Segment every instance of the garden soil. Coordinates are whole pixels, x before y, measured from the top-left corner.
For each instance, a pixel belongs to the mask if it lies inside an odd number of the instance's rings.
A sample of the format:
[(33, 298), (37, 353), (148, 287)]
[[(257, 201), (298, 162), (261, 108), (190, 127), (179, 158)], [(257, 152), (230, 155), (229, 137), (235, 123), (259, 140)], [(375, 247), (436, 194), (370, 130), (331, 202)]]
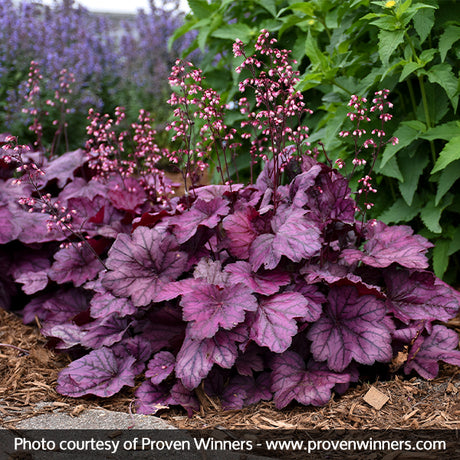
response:
[[(386, 429), (390, 428), (425, 429), (460, 429), (460, 367), (441, 364), (439, 376), (430, 381), (415, 377), (404, 376), (401, 372), (385, 375), (370, 374), (353, 386), (342, 396), (335, 395), (326, 406), (318, 408), (291, 404), (283, 410), (276, 410), (272, 402), (263, 402), (241, 410), (222, 411), (218, 400), (210, 397), (200, 390), (196, 391), (201, 403), (201, 410), (190, 418), (180, 409), (165, 410), (155, 414), (175, 427), (186, 429), (322, 429)], [(46, 348), (46, 339), (40, 335), (38, 327), (25, 326), (19, 317), (0, 309), (0, 343), (17, 347), (0, 346), (0, 426), (12, 428), (20, 421), (38, 415), (60, 410), (70, 415), (77, 416), (86, 409), (104, 408), (108, 410), (131, 413), (134, 399), (134, 389), (126, 389), (116, 396), (106, 399), (95, 397), (71, 398), (58, 395), (55, 390), (58, 372), (72, 360), (65, 354), (57, 354)], [(460, 316), (447, 324), (460, 334)]]

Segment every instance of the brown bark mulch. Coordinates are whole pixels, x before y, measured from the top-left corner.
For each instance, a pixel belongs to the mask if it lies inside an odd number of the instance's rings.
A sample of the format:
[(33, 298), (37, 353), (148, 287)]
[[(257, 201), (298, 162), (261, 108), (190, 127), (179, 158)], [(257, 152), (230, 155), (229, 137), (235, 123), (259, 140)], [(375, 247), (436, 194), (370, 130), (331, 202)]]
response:
[[(200, 411), (190, 418), (182, 410), (174, 408), (155, 414), (178, 428), (191, 429), (217, 428), (222, 429), (385, 429), (392, 428), (425, 429), (460, 429), (460, 367), (441, 364), (440, 374), (436, 379), (429, 381), (420, 378), (395, 375), (383, 382), (371, 377), (353, 386), (343, 396), (334, 396), (326, 406), (318, 408), (291, 404), (286, 409), (276, 410), (272, 402), (263, 402), (241, 410), (222, 411), (218, 401), (201, 392), (197, 392), (202, 406)], [(0, 426), (11, 427), (20, 420), (58, 409), (77, 416), (85, 408), (102, 407), (111, 410), (130, 412), (134, 398), (134, 389), (125, 389), (122, 394), (106, 399), (94, 397), (74, 398), (65, 397), (56, 393), (55, 389), (58, 372), (71, 361), (66, 354), (56, 354), (45, 347), (46, 339), (41, 336), (37, 327), (25, 326), (20, 319), (13, 314), (0, 309), (0, 342), (22, 349), (0, 346)], [(388, 397), (388, 401), (378, 410), (363, 399), (372, 386)], [(449, 326), (460, 333), (460, 316), (450, 322)]]

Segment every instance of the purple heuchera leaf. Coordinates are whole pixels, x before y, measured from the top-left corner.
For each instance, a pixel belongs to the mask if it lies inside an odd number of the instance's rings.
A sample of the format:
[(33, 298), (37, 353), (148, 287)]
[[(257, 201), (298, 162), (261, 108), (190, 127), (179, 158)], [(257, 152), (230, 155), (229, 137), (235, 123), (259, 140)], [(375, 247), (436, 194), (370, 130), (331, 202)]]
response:
[(250, 262), (254, 271), (256, 271), (263, 264), (266, 269), (274, 269), (278, 264), (283, 255), (295, 262), (299, 262), (303, 259), (311, 257), (318, 254), (321, 247), (319, 228), (309, 218), (305, 216), (306, 212), (302, 209), (291, 210), (289, 207), (284, 215), (277, 214), (272, 221), (272, 227), (275, 234), (263, 234), (257, 237), (252, 243), (250, 249)]
[(111, 347), (112, 350), (118, 358), (124, 359), (128, 357), (133, 357), (137, 360), (133, 366), (133, 371), (135, 375), (142, 373), (145, 367), (146, 361), (150, 358), (152, 351), (151, 343), (143, 337), (138, 335), (134, 337), (129, 337)]
[(18, 237), (21, 232), (21, 227), (15, 219), (13, 214), (10, 210), (8, 204), (0, 206), (0, 244), (6, 244), (14, 240)]
[(96, 292), (90, 302), (90, 306), (91, 316), (94, 318), (98, 318), (105, 317), (109, 315), (116, 314), (121, 317), (134, 314), (137, 309), (130, 299), (122, 297), (116, 297), (104, 289), (103, 293)]
[(405, 373), (408, 374), (413, 370), (417, 371), (420, 376), (427, 379), (432, 379), (436, 377), (439, 371), (439, 360), (456, 366), (460, 366), (460, 352), (457, 348), (459, 343), (459, 337), (456, 332), (441, 325), (434, 325), (431, 335), (427, 337), (420, 335), (416, 340), (410, 350), (407, 362), (404, 368)]
[(175, 365), (175, 358), (173, 354), (167, 351), (163, 351), (158, 353), (149, 361), (147, 365), (147, 369), (145, 372), (145, 377), (149, 378), (153, 384), (159, 384), (164, 380), (173, 372)]
[(405, 270), (393, 270), (385, 272), (385, 282), (387, 289), (387, 305), (397, 318), (401, 320), (407, 324), (411, 320), (435, 320), (446, 321), (455, 317), (460, 310), (460, 294), (445, 283), (434, 277), (434, 275), (428, 272), (415, 272), (411, 273)]
[(253, 377), (238, 375), (232, 378), (230, 382), (223, 392), (222, 399), (222, 406), (224, 410), (235, 410), (240, 409), (251, 404), (257, 403), (261, 400), (270, 400), (272, 397), (272, 393), (270, 390), (270, 373), (263, 373), (255, 379)]
[(71, 319), (77, 315), (88, 310), (88, 300), (85, 291), (75, 288), (61, 289), (52, 294), (47, 294), (36, 297), (24, 307), (23, 320), (25, 324), (33, 322), (36, 315), (41, 320), (48, 323), (57, 324), (63, 323)]
[(338, 374), (330, 371), (320, 370), (306, 370), (304, 360), (296, 353), (292, 351), (288, 351), (274, 357), (272, 367), (272, 384), (271, 389), (274, 394), (274, 401), (277, 408), (281, 409), (288, 405), (291, 401), (296, 400), (302, 404), (307, 405), (321, 406), (327, 403), (331, 396), (331, 391), (337, 383), (347, 383), (351, 377), (346, 374)]
[(247, 259), (249, 256), (249, 250), (252, 243), (258, 235), (258, 232), (255, 226), (255, 221), (259, 216), (258, 212), (253, 207), (248, 206), (229, 215), (224, 219), (223, 224), (228, 240), (228, 246), (232, 255), (241, 259)]
[(237, 370), (240, 375), (249, 376), (253, 376), (253, 373), (262, 371), (264, 368), (264, 363), (263, 359), (261, 355), (261, 348), (255, 344), (256, 343), (251, 342), (248, 347), (242, 355), (238, 356), (235, 365)]
[(155, 385), (149, 380), (145, 380), (136, 391), (135, 395), (137, 399), (136, 404), (136, 412), (140, 414), (149, 415), (154, 414), (160, 410), (168, 408), (169, 400), (170, 402), (169, 386), (164, 384)]
[(308, 190), (306, 206), (312, 211), (318, 221), (323, 223), (323, 226), (333, 220), (337, 220), (348, 223), (353, 223), (355, 219), (355, 208), (356, 204), (354, 200), (350, 198), (350, 189), (348, 185), (348, 181), (335, 170), (325, 171), (317, 177), (316, 184)]
[(140, 212), (144, 203), (147, 201), (147, 194), (137, 179), (128, 177), (120, 181), (114, 181), (109, 184), (108, 198), (115, 208), (126, 211), (136, 213)]
[(308, 302), (302, 294), (295, 292), (288, 292), (275, 295), (267, 299), (262, 300), (259, 305), (256, 312), (247, 317), (250, 325), (250, 338), (255, 341), (258, 345), (267, 347), (272, 351), (276, 353), (282, 353), (291, 345), (292, 337), (297, 333), (298, 329), (296, 318), (300, 318), (308, 315)]
[(171, 224), (175, 226), (175, 234), (179, 243), (184, 243), (194, 236), (199, 226), (204, 226), (210, 228), (215, 228), (221, 220), (221, 218), (229, 213), (229, 206), (227, 201), (220, 197), (216, 197), (210, 201), (205, 201), (201, 199), (197, 199), (189, 210), (178, 216), (174, 216), (174, 219), (171, 218)]
[(26, 294), (30, 295), (44, 289), (48, 284), (48, 271), (51, 264), (50, 264), (47, 253), (33, 252), (30, 249), (22, 255), (16, 252), (15, 263), (11, 271), (11, 273), (15, 281), (25, 285), (21, 288)]
[(182, 382), (185, 387), (191, 390), (197, 387), (200, 383), (209, 373), (213, 365), (216, 364), (224, 368), (231, 368), (235, 362), (238, 355), (236, 341), (241, 341), (240, 335), (232, 331), (219, 331), (214, 338), (200, 340), (196, 340), (186, 337), (178, 354), (176, 361), (175, 374)]
[(56, 178), (57, 180), (58, 187), (62, 189), (68, 181), (74, 179), (74, 172), (83, 165), (87, 160), (87, 155), (83, 149), (77, 149), (77, 150), (65, 153), (49, 162), (43, 169), (45, 173), (45, 178), (48, 182)]
[(99, 272), (103, 267), (100, 260), (96, 258), (92, 251), (85, 245), (78, 247), (72, 245), (55, 253), (54, 257), (55, 261), (49, 271), (49, 277), (59, 284), (63, 284), (67, 282), (71, 282), (77, 287), (89, 280), (94, 279)]
[(169, 403), (172, 405), (180, 405), (186, 410), (189, 417), (192, 417), (193, 413), (199, 411), (200, 407), (199, 403), (193, 392), (189, 390), (178, 380), (171, 389), (170, 394), (170, 398)]
[(319, 164), (315, 164), (317, 165), (312, 166), (309, 170), (298, 175), (293, 179), (289, 187), (289, 190), (292, 202), (295, 207), (302, 208), (306, 204), (308, 200), (307, 195), (308, 191), (315, 183), (316, 178), (320, 173), (323, 167)]
[(294, 284), (288, 286), (287, 291), (300, 293), (307, 300), (308, 304), (308, 313), (300, 319), (305, 322), (313, 322), (318, 320), (322, 312), (322, 305), (326, 300), (325, 295), (319, 290), (317, 286), (308, 284), (299, 280)]
[(370, 221), (368, 224), (367, 241), (364, 245), (364, 252), (354, 249), (346, 249), (342, 251), (342, 256), (347, 263), (351, 264), (360, 260), (367, 265), (379, 268), (384, 268), (389, 266), (393, 263), (397, 263), (407, 268), (418, 269), (426, 269), (428, 266), (428, 261), (425, 255), (426, 250), (434, 245), (420, 235), (413, 235), (413, 230), (407, 226), (387, 226), (382, 222)]
[(205, 281), (197, 280), (198, 281), (192, 291), (184, 294), (180, 303), (183, 308), (183, 320), (190, 321), (189, 328), (190, 337), (196, 339), (201, 339), (213, 337), (220, 327), (229, 330), (245, 320), (245, 311), (255, 311), (257, 308), (257, 301), (245, 284), (228, 285), (223, 287), (206, 283)]
[(173, 287), (171, 282), (177, 279), (183, 273), (186, 263), (186, 254), (178, 250), (177, 242), (173, 236), (164, 231), (160, 231), (154, 228), (138, 227), (131, 236), (124, 234), (119, 235), (110, 250), (106, 264), (110, 271), (104, 274), (102, 281), (105, 288), (109, 290), (117, 296), (130, 297), (136, 306), (142, 306), (176, 297), (179, 293), (166, 289)]
[(205, 280), (208, 284), (212, 284), (217, 285), (222, 287), (227, 283), (228, 274), (222, 272), (222, 265), (220, 261), (213, 261), (208, 258), (202, 258), (196, 266), (193, 274), (195, 279), (201, 279)]
[(83, 337), (81, 342), (84, 347), (96, 349), (104, 346), (108, 347), (116, 343), (121, 341), (129, 326), (130, 322), (127, 318), (119, 318), (117, 315), (113, 314), (109, 316), (101, 318), (99, 318), (83, 327), (85, 334)]
[(42, 327), (40, 331), (45, 337), (59, 339), (58, 343), (54, 346), (56, 349), (63, 350), (69, 349), (73, 347), (81, 344), (81, 341), (84, 335), (84, 333), (80, 327), (73, 323), (65, 323), (59, 324), (47, 323)]
[(217, 197), (221, 197), (227, 192), (236, 192), (244, 188), (244, 184), (220, 185), (209, 185), (195, 188), (194, 193), (198, 198), (207, 202), (211, 201)]
[(130, 357), (120, 360), (109, 348), (103, 347), (104, 348), (94, 350), (87, 355), (73, 362), (66, 368), (59, 373), (56, 391), (64, 395), (75, 397), (80, 397), (88, 394), (92, 394), (102, 397), (109, 397), (120, 391), (123, 386), (134, 386), (134, 378), (133, 365), (135, 361), (135, 357)]
[(275, 271), (270, 271), (255, 273), (253, 272), (250, 263), (243, 261), (238, 261), (225, 267), (225, 272), (229, 273), (228, 282), (233, 284), (242, 283), (249, 287), (254, 292), (265, 295), (271, 295), (275, 294), (279, 291), (280, 287), (289, 284), (291, 280), (290, 276), (287, 272)]
[(343, 371), (350, 363), (352, 359), (362, 364), (370, 365), (377, 361), (386, 362), (391, 360), (392, 356), (390, 331), (384, 321), (386, 310), (384, 303), (372, 296), (365, 295), (360, 297), (356, 288), (349, 286), (343, 287), (332, 287), (328, 296), (328, 301), (324, 308), (323, 316), (316, 322), (312, 324), (307, 336), (312, 341), (311, 350), (316, 361), (327, 361), (330, 369), (336, 371)]

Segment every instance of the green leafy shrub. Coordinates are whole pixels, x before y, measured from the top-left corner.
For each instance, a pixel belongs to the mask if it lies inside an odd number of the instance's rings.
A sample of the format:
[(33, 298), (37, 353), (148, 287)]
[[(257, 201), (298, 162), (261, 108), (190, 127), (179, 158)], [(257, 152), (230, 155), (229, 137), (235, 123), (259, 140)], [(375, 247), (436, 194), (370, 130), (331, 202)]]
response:
[[(398, 145), (388, 145), (376, 165), (378, 194), (372, 214), (388, 223), (408, 223), (436, 244), (432, 254), (433, 268), (437, 275), (454, 282), (459, 268), (460, 228), (454, 224), (459, 219), (460, 125), (458, 115), (460, 52), (460, 4), (452, 0), (431, 0), (381, 1), (357, 0), (344, 2), (339, 0), (305, 2), (252, 0), (237, 3), (226, 0), (188, 0), (192, 11), (183, 27), (177, 30), (173, 38), (178, 38), (189, 30), (198, 29), (198, 34), (190, 49), (197, 47), (208, 51), (202, 64), (204, 74), (213, 87), (217, 87), (229, 102), (237, 95), (239, 79), (230, 70), (241, 63), (225, 50), (236, 37), (252, 44), (260, 29), (265, 28), (276, 35), (281, 45), (292, 50), (301, 74), (298, 89), (303, 91), (309, 106), (315, 113), (308, 122), (314, 133), (310, 138), (312, 144), (321, 138), (330, 159), (349, 159), (354, 153), (353, 141), (337, 134), (348, 129), (345, 121), (347, 110), (345, 103), (353, 93), (362, 97), (381, 87), (390, 88), (395, 106), (394, 116), (388, 127), (400, 141)], [(227, 120), (228, 125), (240, 123), (239, 114), (234, 113)]]

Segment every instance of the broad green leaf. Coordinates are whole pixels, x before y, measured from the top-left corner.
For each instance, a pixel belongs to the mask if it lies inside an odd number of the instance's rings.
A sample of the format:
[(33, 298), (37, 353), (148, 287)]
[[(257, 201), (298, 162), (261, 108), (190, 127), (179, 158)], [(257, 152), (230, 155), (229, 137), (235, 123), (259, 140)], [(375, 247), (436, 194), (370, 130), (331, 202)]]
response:
[(403, 29), (399, 30), (390, 31), (384, 30), (380, 30), (378, 36), (379, 40), (378, 49), (380, 58), (383, 64), (387, 65), (392, 54), (397, 48), (404, 40), (404, 30)]
[(444, 63), (433, 66), (427, 73), (428, 78), (430, 82), (439, 84), (445, 91), (451, 101), (452, 105), (456, 112), (458, 101), (458, 88), (459, 84), (458, 80), (452, 72), (452, 68), (448, 63)]
[(303, 21), (304, 19), (297, 16), (293, 14), (290, 15), (285, 17), (279, 18), (283, 23), (278, 32), (280, 38), (284, 33), (285, 31), (290, 29), (292, 27)]
[(445, 239), (438, 239), (433, 250), (433, 268), (434, 272), (437, 277), (442, 278), (446, 271), (448, 266), (449, 260), (449, 253), (450, 241)]
[(315, 4), (312, 2), (298, 2), (292, 4), (288, 7), (280, 11), (278, 14), (280, 14), (285, 10), (289, 9), (293, 11), (297, 11), (309, 16), (314, 16), (315, 8)]
[(431, 48), (423, 51), (422, 52), (419, 57), (421, 61), (423, 61), (425, 64), (431, 62), (431, 61), (438, 52), (438, 50), (436, 49)]
[(420, 42), (423, 43), (428, 36), (434, 24), (435, 17), (434, 14), (434, 9), (429, 8), (425, 8), (417, 12), (417, 14), (413, 17), (413, 21), (414, 27), (416, 31), (420, 38)]
[(394, 145), (390, 143), (384, 149), (381, 165), (382, 168), (388, 161), (393, 158), (396, 153), (403, 148), (411, 144), (415, 140), (420, 136), (421, 130), (414, 129), (413, 126), (408, 125), (407, 123), (403, 122), (394, 133), (393, 136), (399, 138), (399, 143)]
[(442, 233), (442, 228), (439, 223), (443, 210), (452, 203), (453, 199), (453, 195), (449, 195), (444, 197), (443, 201), (436, 206), (433, 198), (421, 209), (420, 216), (427, 229), (435, 233)]
[(409, 75), (420, 68), (421, 68), (425, 65), (423, 63), (409, 62), (403, 66), (403, 69), (400, 76), (399, 81), (400, 82), (406, 79), (408, 75)]
[(460, 26), (454, 25), (449, 25), (445, 30), (441, 36), (439, 40), (439, 49), (441, 57), (441, 61), (444, 61), (448, 52), (456, 41), (460, 40)]
[(322, 84), (322, 80), (323, 74), (320, 72), (311, 72), (307, 73), (303, 76), (301, 81), (296, 84), (295, 88), (300, 91), (302, 92), (315, 87), (321, 84)]
[(458, 227), (453, 234), (451, 240), (448, 253), (449, 256), (460, 250), (460, 227)]
[(168, 50), (170, 51), (172, 48), (173, 42), (194, 28), (196, 21), (197, 20), (193, 19), (188, 21), (178, 28), (177, 28), (169, 39), (168, 42)]
[(381, 17), (370, 22), (370, 24), (377, 26), (378, 28), (383, 30), (392, 31), (396, 30), (401, 27), (400, 26), (400, 22), (394, 16), (390, 15), (385, 15)]
[(277, 15), (277, 11), (276, 4), (277, 4), (275, 0), (255, 0), (257, 4), (261, 5), (264, 8), (273, 16), (276, 17)]
[(321, 52), (318, 46), (316, 39), (312, 35), (309, 29), (305, 43), (305, 52), (310, 60), (314, 67), (320, 67), (324, 71), (327, 66), (327, 61), (325, 56)]
[(438, 186), (437, 193), (435, 199), (436, 206), (444, 196), (449, 190), (454, 183), (460, 178), (460, 160), (456, 160), (449, 164), (442, 172), (438, 180)]
[(436, 126), (428, 130), (424, 133), (419, 136), (420, 138), (432, 141), (437, 139), (441, 139), (449, 141), (454, 137), (460, 135), (460, 122), (456, 121), (452, 121)]
[(445, 145), (442, 151), (441, 151), (433, 169), (431, 172), (431, 174), (444, 169), (447, 165), (456, 160), (460, 158), (460, 136), (455, 136)]
[(196, 18), (200, 19), (204, 19), (209, 18), (209, 16), (213, 13), (214, 9), (215, 8), (211, 7), (206, 0), (187, 0), (190, 9)]
[(402, 182), (404, 180), (400, 170), (399, 167), (396, 157), (392, 158), (386, 162), (384, 166), (380, 165), (380, 166), (376, 168), (376, 171), (388, 177), (392, 177), (397, 179)]
[(420, 208), (414, 204), (413, 206), (409, 206), (403, 198), (400, 198), (394, 202), (391, 207), (384, 211), (379, 217), (379, 219), (388, 224), (393, 223), (405, 222), (409, 222), (419, 214)]
[(252, 34), (252, 29), (248, 25), (241, 23), (236, 23), (232, 24), (228, 24), (220, 27), (211, 34), (212, 37), (217, 38), (233, 40), (233, 41), (238, 38), (244, 43), (248, 43), (250, 41)]
[(418, 181), (429, 161), (429, 156), (426, 151), (418, 152), (415, 156), (411, 157), (407, 151), (401, 153), (403, 154), (398, 156), (398, 163), (402, 174), (404, 178), (404, 182), (399, 182), (399, 188), (402, 196), (409, 206), (412, 204), (413, 198), (418, 186)]

